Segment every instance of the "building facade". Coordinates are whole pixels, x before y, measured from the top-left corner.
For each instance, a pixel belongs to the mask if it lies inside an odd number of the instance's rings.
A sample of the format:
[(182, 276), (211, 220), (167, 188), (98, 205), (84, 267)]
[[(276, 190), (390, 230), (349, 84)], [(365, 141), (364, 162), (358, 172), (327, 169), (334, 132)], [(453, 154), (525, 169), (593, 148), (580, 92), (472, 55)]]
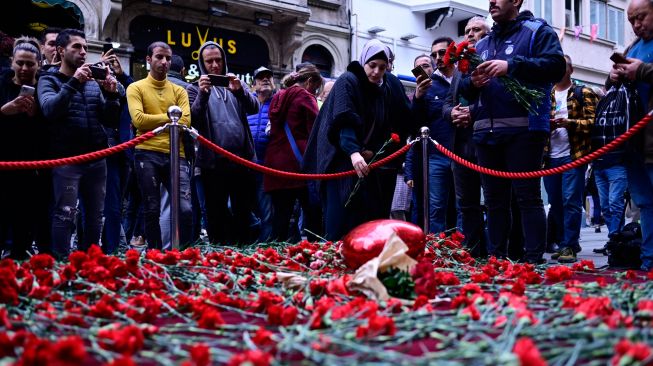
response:
[[(36, 35), (46, 26), (75, 27), (83, 29), (87, 36), (91, 61), (98, 59), (104, 43), (112, 42), (125, 68), (138, 79), (146, 74), (145, 54), (148, 45), (155, 41), (163, 41), (169, 44), (175, 53), (183, 57), (190, 77), (198, 76), (197, 62), (198, 54), (197, 50), (204, 41), (211, 40), (221, 44), (226, 52), (229, 70), (249, 81), (251, 72), (260, 66), (270, 67), (278, 77), (293, 70), (296, 64), (306, 61), (314, 62), (325, 76), (332, 77), (343, 73), (350, 58), (350, 26), (346, 0), (301, 0), (293, 1), (259, 0), (16, 0), (10, 6), (24, 11), (13, 12), (18, 15), (12, 26), (14, 35), (27, 33)], [(62, 23), (63, 18), (51, 15), (62, 10), (72, 14), (67, 17), (75, 20)], [(44, 15), (35, 20), (30, 18), (36, 11), (43, 11)]]
[[(488, 24), (492, 24), (492, 20), (488, 16), (488, 0), (353, 0), (351, 20), (352, 30), (352, 53), (356, 54), (367, 40), (377, 38), (392, 47), (396, 54), (394, 74), (410, 76), (414, 58), (422, 53), (429, 53), (432, 41), (441, 36), (448, 36), (457, 41), (462, 40), (464, 27), (468, 19), (476, 15), (488, 18)], [(603, 85), (612, 64), (609, 58), (614, 51), (622, 51), (635, 37), (625, 16), (628, 0), (525, 0), (521, 10), (530, 10), (538, 17), (546, 19), (561, 37), (563, 49), (573, 60), (575, 67), (574, 77), (581, 82), (593, 85)], [(592, 38), (592, 24), (596, 24), (596, 39)]]

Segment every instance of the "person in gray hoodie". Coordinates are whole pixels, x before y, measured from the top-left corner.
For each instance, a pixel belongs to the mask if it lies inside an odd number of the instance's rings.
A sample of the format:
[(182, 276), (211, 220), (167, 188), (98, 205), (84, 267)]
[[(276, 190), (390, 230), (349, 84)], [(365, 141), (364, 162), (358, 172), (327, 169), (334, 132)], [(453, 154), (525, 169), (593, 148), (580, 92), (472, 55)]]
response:
[[(190, 85), (187, 89), (191, 106), (191, 123), (203, 136), (225, 149), (243, 158), (250, 160), (256, 158), (252, 136), (247, 119), (247, 115), (257, 113), (259, 108), (259, 103), (256, 97), (252, 95), (246, 85), (233, 74), (228, 74), (226, 55), (220, 44), (208, 41), (200, 47), (198, 64), (201, 75), (197, 83)], [(242, 244), (249, 242), (252, 238), (249, 232), (250, 215), (254, 202), (255, 182), (253, 172), (241, 165), (229, 161), (224, 157), (215, 153), (204, 146), (200, 146), (195, 163), (201, 170), (201, 177), (205, 190), (205, 198), (207, 221), (207, 232), (211, 243)], [(207, 74), (229, 76), (229, 85), (225, 87), (211, 84), (211, 80)]]

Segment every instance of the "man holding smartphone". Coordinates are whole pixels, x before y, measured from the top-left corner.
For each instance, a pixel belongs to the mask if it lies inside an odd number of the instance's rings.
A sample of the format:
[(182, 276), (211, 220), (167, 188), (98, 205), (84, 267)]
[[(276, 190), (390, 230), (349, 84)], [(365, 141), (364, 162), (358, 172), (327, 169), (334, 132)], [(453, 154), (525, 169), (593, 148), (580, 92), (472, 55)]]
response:
[[(653, 3), (648, 0), (632, 0), (627, 9), (627, 17), (637, 38), (625, 51), (627, 62), (616, 63), (611, 70), (609, 78), (606, 83), (606, 89), (615, 84), (627, 81), (634, 82), (638, 90), (642, 104), (649, 106), (645, 109), (650, 111), (653, 107), (653, 92), (650, 88), (653, 84), (653, 34)], [(643, 142), (636, 143), (631, 142), (636, 148), (636, 153), (628, 152), (625, 161), (628, 183), (632, 199), (640, 209), (641, 215), (642, 242), (641, 249), (642, 270), (649, 271), (653, 270), (653, 123), (649, 123), (643, 132)]]
[[(228, 74), (226, 54), (219, 44), (209, 41), (200, 46), (198, 64), (201, 75), (198, 82), (187, 88), (191, 106), (192, 124), (204, 136), (214, 143), (235, 154), (246, 159), (253, 160), (255, 156), (254, 144), (246, 115), (258, 113), (259, 101), (250, 92), (246, 85), (232, 74)], [(213, 152), (204, 146), (200, 146), (196, 158), (196, 166), (201, 169), (201, 177), (205, 190), (207, 229), (210, 242), (215, 243), (242, 244), (253, 240), (249, 236), (249, 224), (254, 202), (255, 182), (253, 173), (248, 169), (229, 161), (224, 157)], [(216, 85), (212, 80), (224, 80), (225, 76), (230, 78), (228, 85)], [(227, 204), (231, 202), (231, 211)]]
[[(573, 70), (572, 59), (565, 54), (566, 66), (566, 72), (561, 81), (555, 84), (551, 94), (551, 106), (550, 137), (545, 156), (545, 166), (550, 169), (567, 164), (584, 156), (591, 152), (592, 145), (591, 130), (594, 123), (596, 106), (598, 102), (598, 98), (592, 89), (573, 83), (571, 77)], [(582, 217), (582, 209), (585, 185), (585, 173), (588, 167), (584, 165), (557, 175), (544, 177), (543, 181), (551, 207), (548, 213), (549, 217), (548, 223), (553, 223), (554, 231), (549, 231), (549, 235), (555, 235), (554, 242), (558, 243), (560, 249), (551, 257), (562, 263), (576, 262), (576, 253), (581, 250), (579, 240)]]
[[(62, 62), (58, 71), (41, 76), (38, 82), (38, 97), (43, 114), (50, 126), (50, 151), (53, 158), (74, 156), (107, 148), (107, 137), (102, 125), (115, 127), (119, 121), (120, 106), (116, 79), (110, 76), (100, 81), (93, 80), (89, 66), (86, 62), (87, 46), (84, 32), (74, 29), (66, 29), (59, 33), (56, 40), (58, 54)], [(86, 250), (91, 244), (100, 242), (106, 182), (106, 160), (102, 159), (86, 163), (57, 167), (52, 169), (55, 204), (52, 223), (52, 242), (54, 255), (62, 259), (67, 258), (70, 248), (70, 241), (77, 211), (77, 200), (80, 199), (84, 207), (84, 238), (79, 244), (79, 249)]]
[[(448, 46), (453, 40), (448, 37), (442, 37), (433, 41), (431, 49), (431, 59), (436, 68), (430, 77), (422, 75), (417, 78), (417, 86), (412, 103), (412, 110), (420, 126), (428, 126), (430, 130), (430, 136), (450, 150), (452, 146), (452, 124), (443, 119), (443, 106), (454, 74), (455, 66), (451, 64), (445, 64), (443, 60)], [(451, 160), (430, 145), (427, 157), (421, 157), (415, 148), (411, 148), (406, 158), (405, 173), (404, 179), (410, 187), (414, 187), (413, 196), (415, 211), (414, 222), (420, 222), (419, 217), (423, 211), (421, 197), (424, 187), (420, 186), (421, 159), (428, 159), (429, 169), (429, 232), (438, 233), (446, 229), (447, 206), (452, 179)], [(417, 61), (425, 61), (419, 57), (415, 62), (417, 67)]]

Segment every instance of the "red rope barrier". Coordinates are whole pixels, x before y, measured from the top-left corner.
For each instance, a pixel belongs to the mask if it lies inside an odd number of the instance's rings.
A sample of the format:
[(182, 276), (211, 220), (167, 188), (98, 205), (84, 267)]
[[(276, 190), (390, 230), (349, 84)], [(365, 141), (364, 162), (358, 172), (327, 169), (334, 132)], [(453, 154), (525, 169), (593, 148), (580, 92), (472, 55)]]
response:
[[(283, 171), (263, 166), (238, 156), (216, 145), (201, 135), (197, 135), (197, 140), (213, 151), (224, 156), (233, 162), (241, 164), (247, 167), (265, 174), (285, 178), (296, 180), (329, 180), (352, 176), (356, 175), (355, 170), (335, 173), (321, 174), (312, 174), (288, 172)], [(409, 150), (411, 145), (408, 144), (392, 154), (371, 164), (369, 169), (374, 169), (383, 165), (395, 159)]]
[(608, 144), (587, 155), (572, 162), (558, 167), (543, 170), (527, 172), (505, 172), (487, 168), (478, 165), (463, 159), (444, 147), (440, 143), (435, 143), (436, 148), (441, 152), (456, 162), (466, 167), (481, 173), (497, 177), (512, 179), (520, 179), (537, 178), (561, 173), (578, 167), (589, 162), (610, 151), (623, 143), (646, 126), (649, 121), (653, 118), (649, 113), (645, 117), (623, 134)]
[(154, 132), (150, 131), (131, 140), (109, 148), (77, 156), (64, 158), (40, 161), (6, 161), (0, 162), (0, 170), (21, 170), (28, 169), (51, 168), (66, 165), (73, 165), (103, 158), (110, 155), (120, 152), (140, 144), (156, 135)]

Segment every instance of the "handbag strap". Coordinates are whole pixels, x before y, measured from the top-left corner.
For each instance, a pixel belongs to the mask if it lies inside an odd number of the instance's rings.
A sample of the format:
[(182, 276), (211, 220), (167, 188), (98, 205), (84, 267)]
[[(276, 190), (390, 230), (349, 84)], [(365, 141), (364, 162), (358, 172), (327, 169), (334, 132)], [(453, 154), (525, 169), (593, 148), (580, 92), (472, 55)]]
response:
[(287, 120), (284, 124), (284, 129), (292, 150), (296, 158), (300, 165), (300, 167), (303, 163), (303, 156), (299, 149), (293, 136), (288, 125)]

